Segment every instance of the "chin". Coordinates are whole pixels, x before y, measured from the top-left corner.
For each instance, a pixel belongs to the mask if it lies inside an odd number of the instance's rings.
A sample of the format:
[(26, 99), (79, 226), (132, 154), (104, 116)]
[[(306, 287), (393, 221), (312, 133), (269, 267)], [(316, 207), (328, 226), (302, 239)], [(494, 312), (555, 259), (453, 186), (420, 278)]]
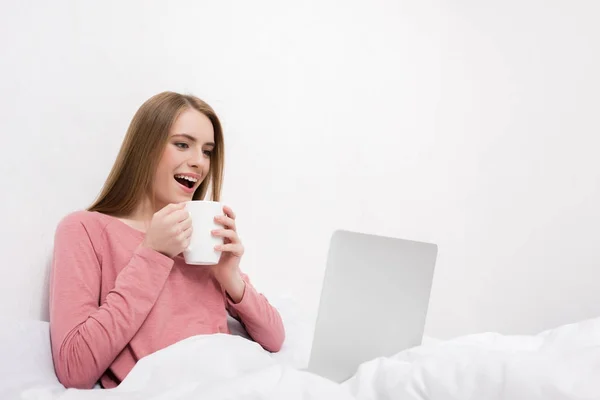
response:
[(193, 199), (193, 196), (177, 196), (175, 199), (174, 203), (178, 203), (190, 201)]

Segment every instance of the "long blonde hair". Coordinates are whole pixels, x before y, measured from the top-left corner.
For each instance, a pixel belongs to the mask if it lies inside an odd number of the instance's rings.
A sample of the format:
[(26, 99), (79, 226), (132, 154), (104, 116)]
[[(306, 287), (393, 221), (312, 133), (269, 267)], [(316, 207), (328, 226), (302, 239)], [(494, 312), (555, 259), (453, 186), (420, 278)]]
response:
[(197, 97), (171, 92), (162, 92), (148, 99), (137, 111), (130, 124), (116, 160), (99, 196), (88, 210), (115, 216), (126, 216), (131, 214), (146, 195), (151, 195), (154, 176), (160, 159), (167, 143), (171, 126), (180, 114), (187, 109), (194, 109), (208, 117), (213, 126), (215, 147), (211, 155), (210, 171), (193, 195), (193, 200), (203, 200), (208, 192), (209, 186), (212, 182), (211, 195), (213, 201), (219, 201), (222, 186), (224, 163), (224, 142), (221, 124), (212, 107)]

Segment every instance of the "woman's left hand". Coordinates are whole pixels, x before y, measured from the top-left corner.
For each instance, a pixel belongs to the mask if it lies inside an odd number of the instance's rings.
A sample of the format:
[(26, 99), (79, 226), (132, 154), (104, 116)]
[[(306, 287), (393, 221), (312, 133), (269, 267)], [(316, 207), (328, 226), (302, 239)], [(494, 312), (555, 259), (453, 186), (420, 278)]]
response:
[[(241, 299), (244, 287), (239, 268), (241, 258), (244, 253), (244, 247), (238, 235), (236, 225), (236, 215), (230, 207), (224, 205), (223, 210), (225, 215), (215, 217), (215, 221), (219, 224), (223, 225), (223, 229), (217, 229), (212, 231), (213, 236), (223, 238), (224, 243), (215, 247), (215, 250), (221, 251), (220, 262), (212, 267), (214, 276), (234, 300), (237, 296)], [(238, 293), (241, 288), (242, 293)]]

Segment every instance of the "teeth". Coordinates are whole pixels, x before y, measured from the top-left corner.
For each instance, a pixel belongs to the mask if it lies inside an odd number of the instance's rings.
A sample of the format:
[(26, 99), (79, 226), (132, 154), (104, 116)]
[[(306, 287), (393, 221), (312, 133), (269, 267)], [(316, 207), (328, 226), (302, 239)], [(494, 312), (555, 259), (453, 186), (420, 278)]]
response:
[(197, 179), (192, 177), (181, 175), (175, 175), (176, 178), (185, 179), (194, 183), (198, 182), (197, 181)]

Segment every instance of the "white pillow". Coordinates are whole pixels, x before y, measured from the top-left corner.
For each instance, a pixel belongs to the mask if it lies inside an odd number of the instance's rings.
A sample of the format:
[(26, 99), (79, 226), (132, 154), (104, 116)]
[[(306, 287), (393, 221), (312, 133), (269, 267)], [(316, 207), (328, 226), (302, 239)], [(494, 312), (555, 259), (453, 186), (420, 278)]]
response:
[(65, 390), (56, 377), (52, 360), (49, 333), (49, 323), (44, 321), (30, 320), (19, 320), (3, 319), (0, 334), (0, 399), (18, 399), (24, 390), (34, 388), (41, 388)]

